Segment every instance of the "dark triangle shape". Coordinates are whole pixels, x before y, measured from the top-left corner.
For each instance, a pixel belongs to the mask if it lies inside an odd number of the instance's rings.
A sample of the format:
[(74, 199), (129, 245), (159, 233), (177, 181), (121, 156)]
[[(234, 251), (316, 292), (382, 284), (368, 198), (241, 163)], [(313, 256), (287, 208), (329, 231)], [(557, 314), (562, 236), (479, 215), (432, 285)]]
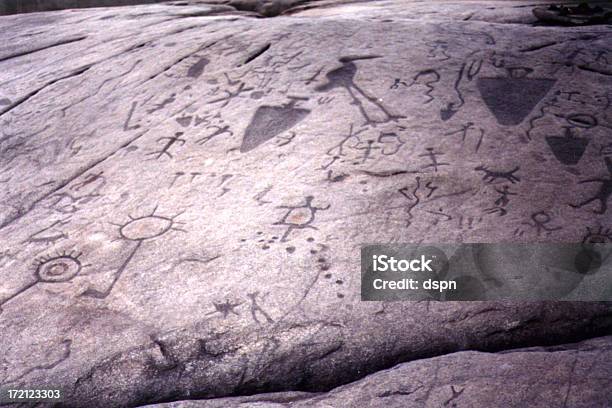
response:
[(477, 86), (484, 101), (487, 106), (501, 125), (515, 126), (521, 123), (529, 114), (533, 109), (546, 95), (555, 83), (557, 79), (507, 78), (479, 78), (477, 81)]
[(562, 163), (566, 165), (574, 165), (578, 163), (583, 155), (589, 142), (586, 138), (575, 138), (563, 136), (547, 136), (546, 140), (556, 158)]
[(293, 127), (305, 118), (311, 111), (307, 109), (296, 108), (289, 106), (285, 107), (279, 106), (260, 106), (257, 110), (246, 130), (240, 150), (243, 153), (249, 152), (269, 140)]

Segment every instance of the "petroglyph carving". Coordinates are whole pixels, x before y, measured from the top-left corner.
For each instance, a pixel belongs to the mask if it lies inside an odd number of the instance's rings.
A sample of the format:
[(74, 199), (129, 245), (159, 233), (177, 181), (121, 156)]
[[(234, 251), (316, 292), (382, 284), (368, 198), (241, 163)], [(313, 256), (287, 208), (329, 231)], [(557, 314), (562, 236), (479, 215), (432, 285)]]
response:
[(612, 194), (612, 159), (609, 157), (605, 157), (605, 163), (610, 176), (607, 178), (594, 178), (580, 181), (579, 184), (588, 183), (600, 183), (600, 188), (592, 197), (587, 199), (576, 205), (570, 204), (573, 208), (580, 208), (598, 200), (600, 204), (599, 210), (594, 210), (594, 213), (599, 214), (604, 214), (607, 210), (607, 204), (608, 200)]
[(589, 142), (587, 138), (576, 137), (570, 127), (566, 127), (564, 136), (547, 136), (546, 140), (554, 155), (560, 162), (566, 165), (575, 165), (579, 162), (583, 155)]
[(491, 170), (486, 167), (481, 165), (475, 168), (476, 171), (483, 172), (483, 179), (489, 183), (493, 183), (499, 180), (503, 180), (508, 181), (512, 183), (519, 182), (520, 178), (514, 175), (520, 168), (520, 165), (508, 171)]
[(89, 288), (80, 295), (100, 299), (104, 299), (109, 295), (117, 282), (143, 243), (161, 236), (171, 231), (187, 232), (177, 226), (183, 224), (174, 220), (183, 213), (179, 213), (171, 217), (156, 215), (157, 205), (149, 215), (133, 218), (135, 217), (129, 216), (129, 221), (124, 224), (112, 224), (119, 227), (119, 233), (122, 239), (136, 243), (129, 255), (114, 274), (111, 284), (105, 290), (98, 290), (93, 288)]
[(0, 314), (2, 311), (2, 306), (24, 293), (39, 283), (63, 283), (68, 282), (78, 275), (82, 268), (82, 264), (79, 258), (82, 254), (71, 252), (63, 252), (53, 255), (49, 255), (37, 260), (35, 266), (34, 280), (24, 286), (8, 297), (0, 301)]
[(534, 108), (546, 95), (551, 89), (556, 82), (556, 79), (544, 78), (529, 78), (525, 77), (533, 70), (521, 68), (507, 68), (508, 73), (508, 77), (482, 78), (477, 78), (477, 86), (484, 101), (487, 106), (501, 125), (510, 126), (515, 126), (521, 123), (531, 112)]
[(267, 141), (284, 132), (292, 128), (308, 116), (310, 110), (302, 108), (296, 107), (297, 102), (306, 98), (300, 98), (292, 97), (289, 103), (282, 106), (262, 106), (257, 109), (252, 119), (245, 132), (242, 144), (240, 148), (240, 152), (245, 153), (251, 151)]
[[(376, 56), (365, 56), (361, 57), (343, 57), (339, 60), (342, 64), (342, 66), (326, 73), (327, 83), (319, 86), (315, 89), (319, 92), (326, 92), (338, 88), (343, 88), (348, 92), (353, 102), (358, 108), (366, 123), (374, 125), (378, 123), (386, 123), (390, 121), (396, 121), (404, 116), (391, 113), (381, 102), (379, 98), (371, 96), (361, 89), (355, 82), (355, 78), (358, 68), (354, 61), (368, 59), (379, 58)], [(371, 116), (367, 111), (365, 107), (366, 103), (370, 104), (376, 107), (382, 115), (382, 119), (377, 119)]]
[(294, 230), (305, 229), (309, 229), (318, 230), (312, 224), (315, 220), (316, 213), (319, 211), (324, 211), (329, 209), (332, 205), (328, 205), (324, 207), (317, 207), (312, 204), (314, 199), (313, 195), (305, 197), (305, 203), (297, 206), (281, 206), (276, 208), (287, 209), (287, 211), (280, 221), (274, 223), (273, 225), (278, 225), (287, 227), (287, 228), (281, 239), (281, 242), (286, 242), (288, 237)]

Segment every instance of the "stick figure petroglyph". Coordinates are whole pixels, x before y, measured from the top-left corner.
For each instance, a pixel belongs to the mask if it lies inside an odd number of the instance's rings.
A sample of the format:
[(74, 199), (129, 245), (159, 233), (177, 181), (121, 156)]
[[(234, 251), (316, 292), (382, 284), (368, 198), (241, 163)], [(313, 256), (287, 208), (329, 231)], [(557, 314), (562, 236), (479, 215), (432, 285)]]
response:
[(163, 155), (167, 155), (171, 160), (173, 157), (169, 150), (177, 143), (183, 146), (186, 142), (186, 140), (180, 137), (185, 133), (181, 132), (176, 132), (174, 137), (162, 137), (157, 140), (159, 142), (167, 139), (167, 142), (161, 150), (159, 151), (149, 153), (146, 155), (156, 155), (155, 159), (160, 159)]
[[(563, 228), (560, 226), (552, 227), (554, 226), (548, 226), (552, 221), (552, 217), (545, 211), (539, 211), (532, 214), (531, 217), (531, 221), (527, 222), (523, 222), (522, 225), (526, 225), (535, 229), (538, 236), (543, 232), (546, 232), (548, 236), (553, 232)], [(515, 231), (515, 235), (517, 234), (522, 236), (523, 232), (518, 227)]]
[(326, 152), (326, 155), (333, 157), (330, 162), (322, 166), (322, 169), (326, 170), (333, 164), (342, 157), (346, 156), (344, 149), (346, 144), (349, 140), (354, 139), (355, 145), (348, 147), (353, 147), (362, 142), (358, 135), (366, 131), (368, 128), (363, 128), (357, 131), (354, 131), (354, 125), (351, 123), (348, 135), (343, 138), (339, 143), (335, 145)]
[(439, 55), (442, 55), (443, 58), (438, 61), (442, 62), (451, 59), (447, 52), (448, 50), (448, 42), (437, 40), (432, 42), (426, 43), (426, 44), (430, 49), (428, 53), (428, 58), (438, 58)]
[(311, 225), (314, 221), (317, 212), (327, 210), (332, 206), (329, 204), (325, 207), (316, 207), (312, 205), (314, 198), (313, 196), (307, 196), (305, 204), (294, 206), (281, 206), (276, 208), (286, 209), (287, 211), (280, 221), (274, 223), (273, 225), (277, 225), (286, 226), (287, 228), (280, 241), (281, 242), (286, 242), (288, 237), (291, 233), (293, 231), (297, 229), (312, 229), (317, 230), (317, 228)]
[(443, 166), (447, 166), (451, 164), (450, 163), (440, 162), (438, 160), (438, 156), (441, 156), (445, 154), (439, 152), (435, 152), (434, 148), (430, 147), (426, 148), (427, 153), (422, 154), (417, 157), (428, 157), (430, 160), (432, 162), (422, 167), (422, 169), (433, 168), (435, 173), (436, 172), (437, 172), (439, 167)]
[(256, 323), (261, 324), (261, 323), (257, 316), (258, 311), (265, 319), (269, 323), (274, 323), (274, 321), (264, 309), (258, 304), (257, 299), (259, 297), (259, 293), (257, 290), (256, 292), (247, 294), (251, 301), (250, 311), (253, 318)]
[(214, 100), (209, 102), (209, 104), (215, 104), (213, 103), (224, 102), (220, 106), (220, 108), (225, 108), (229, 104), (231, 100), (239, 96), (244, 92), (248, 92), (253, 90), (253, 88), (247, 88), (245, 83), (241, 82), (237, 89), (233, 91), (224, 90), (225, 96)]
[(495, 207), (488, 208), (483, 210), (489, 214), (497, 213), (501, 216), (505, 216), (508, 212), (505, 207), (509, 204), (510, 200), (509, 201), (509, 196), (513, 195), (517, 195), (517, 193), (514, 193), (509, 190), (509, 186), (504, 185), (502, 189), (495, 188), (495, 191), (500, 194), (499, 198), (495, 202)]
[(367, 160), (375, 158), (371, 157), (373, 150), (381, 149), (378, 147), (374, 147), (375, 140), (368, 140), (364, 142), (359, 142), (354, 148), (357, 150), (363, 150), (364, 152), (362, 156), (361, 157), (361, 163), (357, 162), (355, 163), (358, 164), (364, 164)]
[(229, 137), (233, 136), (233, 133), (230, 129), (229, 125), (222, 126), (212, 125), (205, 128), (208, 129), (216, 129), (211, 134), (202, 138), (197, 141), (197, 143), (202, 145), (206, 143), (212, 139), (216, 137), (224, 134), (228, 134)]
[(504, 207), (509, 203), (509, 199), (508, 196), (513, 195), (517, 195), (517, 193), (512, 193), (514, 192), (509, 191), (509, 186), (505, 185), (504, 185), (502, 189), (502, 191), (495, 187), (495, 191), (502, 195), (495, 201), (495, 204)]
[(478, 152), (483, 140), (485, 133), (484, 129), (480, 128), (476, 129), (473, 122), (468, 122), (464, 125), (463, 125), (457, 130), (445, 133), (444, 136), (449, 136), (457, 134), (461, 134), (461, 138), (462, 144), (464, 143), (466, 138), (472, 129), (473, 130), (479, 132), (478, 140), (475, 147), (475, 152)]
[(570, 204), (571, 207), (576, 208), (580, 208), (595, 201), (600, 201), (600, 209), (593, 212), (599, 214), (604, 214), (607, 210), (607, 204), (608, 200), (612, 194), (612, 159), (609, 157), (605, 157), (605, 161), (610, 177), (606, 178), (596, 178), (584, 180), (580, 181), (579, 184), (588, 183), (601, 183), (599, 191), (594, 195), (590, 198), (576, 205)]
[(211, 101), (207, 104), (212, 104), (222, 102), (222, 104), (218, 107), (224, 108), (235, 98), (239, 97), (243, 93), (252, 91), (254, 88), (250, 87), (246, 87), (245, 83), (241, 81), (233, 80), (225, 73), (226, 78), (229, 86), (239, 85), (235, 90), (222, 90), (226, 95)]

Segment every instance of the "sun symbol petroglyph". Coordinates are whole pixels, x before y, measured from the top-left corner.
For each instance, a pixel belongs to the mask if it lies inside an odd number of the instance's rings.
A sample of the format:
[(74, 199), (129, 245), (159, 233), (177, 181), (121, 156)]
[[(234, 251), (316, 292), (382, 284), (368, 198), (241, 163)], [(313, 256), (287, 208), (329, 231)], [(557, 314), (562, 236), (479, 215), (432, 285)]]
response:
[(587, 232), (583, 238), (582, 243), (598, 244), (607, 243), (612, 243), (612, 230), (604, 228), (601, 225), (597, 230), (593, 230), (589, 227), (587, 227)]
[(78, 258), (82, 255), (79, 253), (77, 254), (71, 253), (63, 253), (56, 256), (52, 256), (39, 259), (36, 270), (36, 274), (39, 282), (47, 282), (51, 283), (60, 282), (65, 282), (69, 281), (73, 278), (80, 272), (82, 265)]
[(182, 212), (173, 216), (164, 216), (156, 214), (157, 205), (149, 215), (134, 217), (128, 215), (129, 221), (123, 224), (117, 224), (111, 223), (119, 228), (119, 236), (124, 240), (136, 242), (136, 244), (126, 259), (116, 272), (111, 283), (105, 290), (101, 291), (89, 287), (81, 296), (94, 297), (102, 300), (108, 296), (138, 250), (145, 241), (152, 240), (172, 231), (187, 232), (177, 226), (184, 224), (176, 221), (176, 218), (182, 214)]
[(34, 279), (25, 285), (8, 297), (0, 301), (0, 313), (2, 313), (2, 306), (25, 292), (39, 283), (64, 283), (70, 281), (79, 274), (83, 266), (79, 258), (82, 253), (68, 252), (59, 252), (53, 255), (50, 255), (37, 259), (35, 263), (35, 268)]
[(133, 241), (139, 241), (137, 242), (148, 240), (161, 236), (171, 230), (186, 232), (186, 231), (176, 226), (184, 223), (174, 221), (178, 216), (182, 215), (182, 212), (171, 217), (156, 215), (157, 205), (150, 215), (138, 217), (133, 217), (128, 214), (129, 221), (124, 224), (111, 224), (119, 227), (120, 228), (119, 232), (122, 238)]

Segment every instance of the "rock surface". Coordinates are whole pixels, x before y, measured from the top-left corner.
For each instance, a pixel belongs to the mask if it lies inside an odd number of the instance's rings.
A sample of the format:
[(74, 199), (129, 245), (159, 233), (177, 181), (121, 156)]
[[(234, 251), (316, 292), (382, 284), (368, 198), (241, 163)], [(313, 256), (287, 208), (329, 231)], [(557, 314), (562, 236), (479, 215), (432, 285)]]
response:
[(354, 383), (320, 394), (298, 393), (278, 393), (213, 400), (180, 402), (154, 405), (149, 408), (242, 408), (363, 407), (413, 408), (426, 407), (462, 407), (517, 408), (582, 407), (587, 408), (612, 406), (612, 395), (608, 391), (612, 385), (612, 338), (606, 337), (575, 344), (546, 348), (538, 347), (493, 354), (469, 351), (401, 364), (391, 369), (378, 372)]
[[(611, 27), (566, 28), (533, 26), (532, 2), (424, 2), (390, 1), (350, 3), (328, 1), (292, 10), (291, 15), (265, 19), (227, 4), (152, 5), (1, 16), (0, 77), (0, 387), (62, 387), (67, 395), (63, 407), (120, 407), (182, 399), (223, 397), (285, 391), (322, 392), (407, 361), (470, 349), (488, 351), (569, 342), (611, 333), (612, 307), (609, 303), (526, 302), (360, 302), (360, 244), (375, 242), (517, 242), (612, 241), (610, 209), (612, 170), (612, 72), (609, 66)], [(487, 360), (513, 357), (473, 354)], [(557, 380), (566, 385), (565, 370)]]
[(97, 7), (104, 7), (121, 6), (163, 2), (163, 0), (3, 0), (0, 4), (0, 15), (59, 10), (74, 8)]
[(206, 6), (208, 4), (226, 5), (238, 11), (248, 11), (256, 13), (263, 17), (269, 17), (278, 15), (285, 12), (289, 12), (295, 7), (304, 7), (316, 2), (318, 6), (329, 4), (337, 4), (345, 2), (356, 2), (365, 0), (334, 0), (330, 1), (312, 0), (199, 0), (180, 1), (182, 0), (167, 1), (161, 0), (3, 0), (0, 4), (0, 15), (71, 9), (82, 8), (123, 6), (162, 3), (179, 6), (192, 5)]

